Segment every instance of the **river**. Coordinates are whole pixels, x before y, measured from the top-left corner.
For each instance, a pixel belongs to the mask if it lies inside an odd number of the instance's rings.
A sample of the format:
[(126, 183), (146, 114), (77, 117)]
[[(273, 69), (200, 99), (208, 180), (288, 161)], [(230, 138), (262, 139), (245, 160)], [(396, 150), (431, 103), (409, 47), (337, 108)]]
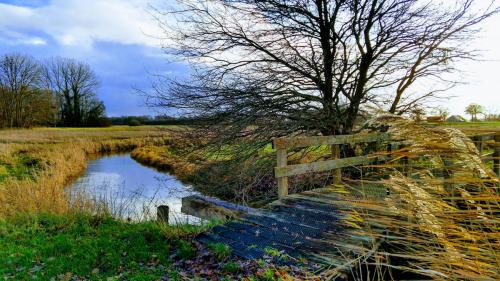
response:
[(93, 201), (105, 205), (111, 212), (113, 216), (131, 220), (152, 219), (156, 216), (156, 207), (160, 205), (168, 205), (170, 210), (169, 217), (169, 223), (173, 224), (182, 223), (199, 223), (200, 219), (181, 213), (181, 198), (197, 193), (190, 186), (184, 184), (168, 173), (164, 173), (138, 163), (127, 154), (107, 155), (89, 160), (85, 174), (78, 179), (69, 189), (74, 196), (84, 194)]

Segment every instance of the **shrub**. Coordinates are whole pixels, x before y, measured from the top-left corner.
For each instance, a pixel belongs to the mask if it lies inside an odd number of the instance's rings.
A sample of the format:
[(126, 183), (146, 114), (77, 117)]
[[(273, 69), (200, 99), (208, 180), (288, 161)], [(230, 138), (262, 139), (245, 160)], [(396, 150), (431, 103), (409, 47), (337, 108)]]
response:
[(106, 117), (95, 117), (97, 118), (92, 118), (88, 120), (87, 125), (89, 127), (110, 127), (112, 124), (110, 119)]
[(141, 124), (139, 120), (135, 119), (131, 119), (128, 121), (128, 125), (131, 126), (140, 126)]

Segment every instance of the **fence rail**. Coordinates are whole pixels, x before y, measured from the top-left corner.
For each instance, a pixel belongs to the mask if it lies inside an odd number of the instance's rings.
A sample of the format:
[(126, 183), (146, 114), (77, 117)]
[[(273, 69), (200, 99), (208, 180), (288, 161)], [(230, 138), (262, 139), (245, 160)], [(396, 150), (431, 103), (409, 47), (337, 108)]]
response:
[(370, 142), (388, 140), (390, 139), (390, 135), (387, 133), (375, 133), (373, 134), (362, 134), (348, 135), (326, 136), (299, 137), (281, 138), (277, 138), (273, 140), (273, 148), (278, 150), (283, 149), (298, 148), (303, 147), (327, 145), (353, 144), (363, 142)]

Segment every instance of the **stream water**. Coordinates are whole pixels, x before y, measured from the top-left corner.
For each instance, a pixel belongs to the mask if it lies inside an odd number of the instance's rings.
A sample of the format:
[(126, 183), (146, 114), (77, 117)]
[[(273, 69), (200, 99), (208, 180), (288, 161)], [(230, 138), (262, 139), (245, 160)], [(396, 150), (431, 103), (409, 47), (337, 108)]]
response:
[(160, 205), (168, 205), (170, 210), (169, 217), (169, 223), (173, 224), (180, 223), (199, 223), (200, 219), (181, 213), (181, 198), (197, 193), (191, 187), (182, 183), (173, 176), (142, 165), (130, 157), (130, 154), (115, 154), (89, 160), (86, 172), (69, 188), (73, 194), (84, 194), (92, 200), (106, 206), (115, 217), (134, 220), (151, 219), (156, 216), (156, 207)]

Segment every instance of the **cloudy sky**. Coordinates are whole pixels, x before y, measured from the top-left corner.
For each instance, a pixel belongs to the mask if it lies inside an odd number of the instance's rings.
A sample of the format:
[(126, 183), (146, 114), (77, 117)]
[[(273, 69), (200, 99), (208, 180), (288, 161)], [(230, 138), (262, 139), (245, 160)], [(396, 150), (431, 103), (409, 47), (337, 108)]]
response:
[(105, 103), (108, 115), (113, 116), (124, 115), (157, 114), (144, 106), (143, 98), (136, 93), (135, 89), (147, 90), (150, 86), (151, 74), (183, 75), (188, 69), (180, 64), (169, 63), (160, 47), (162, 43), (158, 38), (162, 34), (149, 12), (152, 1), (134, 0), (0, 0), (0, 54), (15, 52), (26, 53), (40, 59), (56, 56), (70, 57), (87, 62), (96, 72), (101, 82), (98, 92), (99, 96)]
[[(150, 86), (151, 74), (161, 74), (180, 77), (186, 74), (188, 68), (180, 63), (169, 63), (161, 49), (161, 33), (155, 21), (149, 13), (150, 5), (156, 6), (168, 4), (169, 0), (0, 0), (0, 54), (15, 52), (26, 53), (40, 59), (56, 56), (71, 57), (88, 62), (96, 72), (102, 82), (98, 92), (99, 96), (106, 104), (108, 116), (157, 114), (144, 106), (143, 98), (135, 93), (136, 88), (147, 90)], [(448, 94), (456, 96), (442, 103), (454, 114), (462, 114), (465, 106), (472, 102), (480, 103), (490, 111), (500, 113), (500, 93), (498, 87), (500, 64), (500, 15), (483, 24), (483, 31), (480, 36), (472, 45), (483, 50), (483, 61), (464, 64), (460, 66), (464, 71), (461, 75), (461, 80), (469, 83), (451, 90)]]

